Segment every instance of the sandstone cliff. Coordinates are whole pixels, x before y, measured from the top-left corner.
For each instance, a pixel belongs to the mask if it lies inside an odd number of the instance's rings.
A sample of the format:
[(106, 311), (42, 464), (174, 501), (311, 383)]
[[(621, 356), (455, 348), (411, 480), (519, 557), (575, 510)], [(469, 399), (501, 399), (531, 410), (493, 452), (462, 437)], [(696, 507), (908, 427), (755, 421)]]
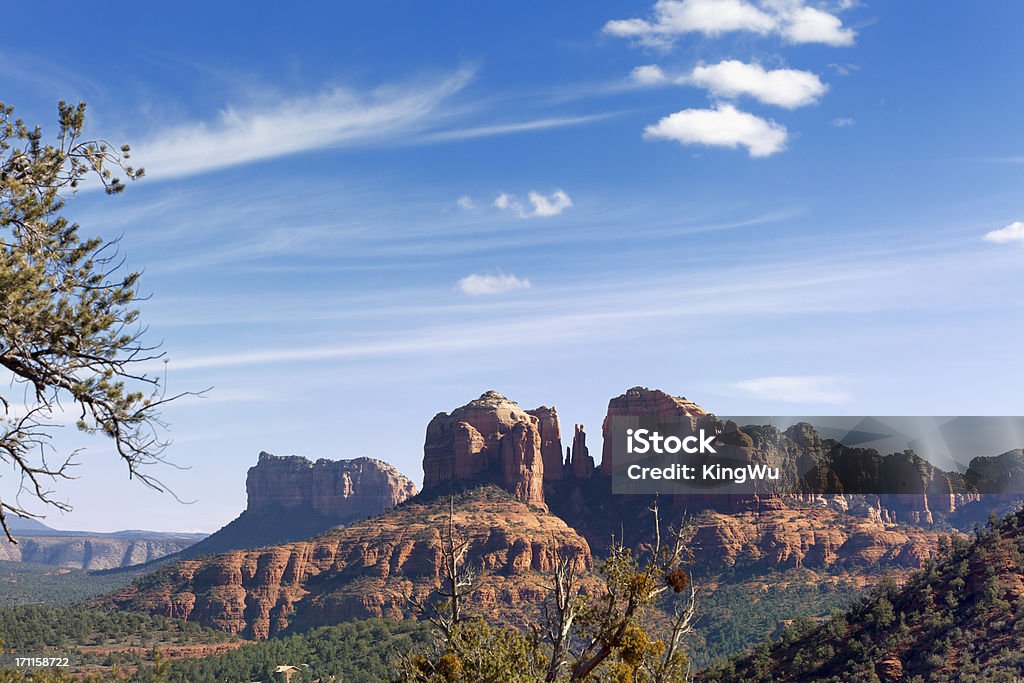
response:
[(992, 457), (977, 457), (971, 460), (964, 478), (973, 486), (992, 494), (1024, 494), (1024, 449), (1018, 449)]
[(489, 391), (477, 399), (449, 413), (438, 413), (427, 426), (424, 448), (424, 491), (456, 483), (474, 484), (487, 482), (497, 484), (523, 501), (543, 504), (544, 500), (545, 453), (555, 463), (555, 453), (561, 471), (561, 447), (557, 416), (553, 409), (542, 408), (530, 413), (497, 392)]
[(690, 418), (695, 432), (698, 425), (698, 419), (708, 415), (707, 411), (695, 403), (684, 398), (672, 396), (660, 390), (653, 390), (642, 387), (634, 387), (623, 394), (609, 401), (607, 413), (602, 426), (603, 445), (601, 467), (602, 474), (610, 475), (613, 470), (612, 443), (611, 433), (612, 427), (612, 418), (623, 416), (681, 418)]
[(710, 511), (698, 516), (693, 530), (692, 545), (696, 558), (701, 565), (718, 569), (741, 568), (754, 571), (777, 570), (800, 567), (821, 570), (837, 569), (859, 583), (872, 583), (871, 576), (886, 568), (920, 568), (928, 558), (934, 555), (940, 538), (945, 534), (913, 526), (888, 524), (869, 514), (859, 517), (837, 506), (830, 507), (824, 504), (804, 505), (795, 503), (787, 505), (767, 506), (757, 510), (726, 514)]
[[(423, 600), (440, 584), (441, 531), (448, 518), (447, 499), (429, 504), (407, 503), (384, 515), (338, 529), (306, 541), (176, 562), (97, 602), (101, 605), (178, 617), (250, 638), (267, 638), (289, 627), (300, 629), (351, 619), (371, 617), (401, 618), (410, 614), (409, 596)], [(458, 536), (469, 540), (468, 563), (486, 573), (486, 580), (472, 601), (475, 608), (492, 620), (520, 624), (543, 595), (556, 550), (572, 557), (576, 569), (584, 573), (593, 566), (588, 544), (561, 520), (491, 487), (463, 494), (457, 503), (454, 520)]]
[(853, 603), (845, 613), (789, 630), (785, 636), (751, 649), (697, 676), (699, 681), (719, 683), (750, 680), (800, 683), (842, 681), (879, 681), (886, 683), (913, 681), (1019, 681), (1024, 670), (1020, 654), (1024, 648), (1024, 631), (1021, 627), (1021, 606), (1024, 601), (1024, 513), (1017, 513), (978, 533), (973, 540), (956, 543), (920, 573), (902, 572), (900, 588), (885, 586)]
[(563, 460), (560, 427), (557, 411), (554, 407), (541, 406), (541, 407), (527, 412), (538, 419), (538, 427), (541, 439), (541, 452), (544, 470), (543, 475), (545, 481), (561, 480), (564, 476), (565, 464)]
[[(564, 463), (557, 411), (546, 406), (529, 412), (494, 391), (460, 408), (436, 415), (427, 427), (423, 458), (425, 495), (394, 505), (413, 490), (404, 478), (373, 460), (356, 466), (265, 455), (249, 474), (250, 508), (203, 547), (203, 553), (218, 550), (213, 543), (230, 542), (232, 548), (279, 545), (178, 562), (107, 598), (103, 604), (185, 618), (249, 637), (264, 638), (284, 631), (368, 616), (399, 618), (409, 615), (408, 597), (424, 598), (439, 582), (439, 530), (447, 511), (447, 490), (466, 489), (456, 515), (460, 533), (471, 539), (469, 561), (489, 574), (474, 602), (490, 618), (511, 623), (525, 619), (544, 594), (552, 559), (551, 541), (574, 556), (579, 570), (592, 568), (591, 549), (600, 556), (613, 534), (632, 546), (650, 540), (650, 496), (613, 495), (607, 462), (595, 469), (582, 425), (577, 425)], [(870, 449), (850, 448), (822, 437), (807, 423), (782, 431), (770, 426), (742, 426), (720, 420), (692, 402), (654, 390), (636, 388), (611, 401), (604, 425), (606, 451), (609, 420), (619, 415), (685, 418), (694, 429), (709, 428), (752, 460), (778, 466), (785, 472), (786, 495), (766, 489), (738, 496), (693, 495), (662, 499), (663, 520), (690, 519), (696, 573), (711, 585), (737, 581), (787, 581), (786, 573), (764, 580), (765, 573), (799, 569), (823, 580), (871, 584), (887, 570), (922, 566), (946, 532), (928, 527), (979, 503), (966, 476), (939, 471), (910, 452), (882, 455)], [(997, 459), (976, 459), (973, 478), (1017, 484), (1024, 457), (1012, 452)], [(883, 477), (899, 485), (878, 495), (813, 493), (821, 479), (848, 489)], [(374, 505), (385, 514), (300, 541), (340, 522), (327, 519), (340, 511), (364, 514)], [(364, 485), (378, 488), (372, 492), (359, 492)]]
[(383, 461), (364, 457), (348, 460), (319, 459), (314, 462), (300, 456), (277, 456), (261, 451), (257, 464), (249, 469), (246, 482), (247, 500), (247, 511), (254, 512), (270, 509), (288, 509), (306, 505), (321, 515), (339, 519), (353, 519), (378, 514), (415, 495), (416, 486), (394, 467)]

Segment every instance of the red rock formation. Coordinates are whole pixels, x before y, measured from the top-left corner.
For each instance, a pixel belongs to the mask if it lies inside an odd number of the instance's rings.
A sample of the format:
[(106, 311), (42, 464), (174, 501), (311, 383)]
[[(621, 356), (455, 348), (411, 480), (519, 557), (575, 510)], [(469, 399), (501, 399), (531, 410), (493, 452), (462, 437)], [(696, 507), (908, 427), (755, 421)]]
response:
[(541, 441), (541, 450), (544, 466), (544, 479), (548, 481), (558, 480), (564, 478), (565, 464), (563, 459), (559, 420), (555, 407), (542, 406), (526, 412), (538, 418)]
[(653, 390), (642, 387), (634, 387), (623, 394), (609, 401), (608, 410), (602, 426), (603, 443), (601, 473), (608, 476), (613, 472), (612, 453), (612, 418), (624, 416), (653, 417), (692, 418), (693, 428), (696, 432), (698, 422), (697, 419), (708, 415), (707, 411), (695, 403), (681, 397), (674, 397), (660, 390)]
[[(181, 561), (146, 577), (140, 584), (127, 587), (95, 602), (106, 607), (150, 612), (194, 621), (227, 632), (260, 639), (275, 635), (287, 627), (306, 628), (350, 619), (376, 617), (401, 618), (410, 614), (409, 596), (424, 600), (439, 585), (442, 574), (440, 531), (447, 522), (448, 504), (443, 500), (430, 505), (408, 503), (387, 514), (301, 542)], [(457, 535), (470, 541), (466, 562), (487, 574), (484, 586), (472, 601), (473, 609), (495, 621), (520, 624), (531, 618), (528, 605), (537, 604), (547, 593), (548, 572), (552, 569), (556, 551), (571, 557), (576, 571), (588, 572), (593, 566), (588, 543), (561, 520), (491, 488), (475, 491), (469, 500), (456, 505), (454, 521)]]
[[(424, 450), (424, 490), (459, 481), (471, 483), (489, 482), (497, 484), (528, 502), (543, 504), (544, 457), (541, 419), (523, 409), (497, 392), (491, 391), (449, 414), (441, 412), (433, 418), (427, 428)], [(551, 410), (544, 413), (544, 431), (549, 445), (556, 445), (560, 455), (561, 449), (556, 414)]]
[(348, 519), (378, 514), (417, 494), (415, 485), (391, 465), (382, 461), (364, 457), (350, 460), (334, 460), (320, 459), (314, 462), (300, 456), (276, 456), (262, 452), (256, 465), (249, 469), (246, 482), (247, 498), (247, 511), (254, 512), (278, 508), (286, 509), (307, 506), (328, 518)]
[(840, 566), (854, 578), (865, 571), (871, 572), (878, 568), (919, 568), (935, 553), (942, 533), (909, 526), (895, 526), (876, 519), (858, 519), (836, 508), (797, 505), (781, 505), (776, 509), (729, 513), (708, 513), (698, 516), (692, 539), (696, 562), (701, 566), (723, 568), (732, 566), (773, 570), (798, 567), (821, 569)]
[(595, 466), (593, 458), (589, 453), (589, 450), (586, 445), (586, 435), (582, 424), (575, 424), (573, 443), (568, 455), (569, 467), (573, 477), (577, 479), (591, 479), (595, 471)]
[(544, 502), (543, 491), (544, 466), (541, 460), (541, 436), (535, 425), (525, 422), (518, 422), (511, 426), (510, 432), (501, 440), (502, 468), (504, 481), (509, 491), (522, 500), (532, 502)]

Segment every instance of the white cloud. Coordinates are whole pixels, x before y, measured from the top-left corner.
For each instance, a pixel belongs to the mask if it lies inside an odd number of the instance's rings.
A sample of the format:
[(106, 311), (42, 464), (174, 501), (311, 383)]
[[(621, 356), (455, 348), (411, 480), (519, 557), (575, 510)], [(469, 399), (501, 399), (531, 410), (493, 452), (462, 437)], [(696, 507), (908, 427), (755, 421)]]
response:
[(833, 119), (832, 124), (833, 126), (842, 128), (843, 127), (849, 127), (855, 125), (855, 119), (847, 117), (839, 118)]
[(535, 191), (528, 192), (527, 201), (529, 206), (516, 196), (505, 193), (499, 194), (493, 204), (496, 208), (514, 213), (521, 218), (550, 217), (557, 216), (574, 205), (567, 193), (560, 189), (556, 189), (551, 195), (544, 195)]
[(779, 5), (791, 6), (791, 10), (784, 10), (780, 27), (783, 37), (794, 44), (811, 43), (819, 43), (832, 46), (851, 46), (854, 42), (856, 34), (852, 29), (843, 27), (841, 20), (834, 15), (821, 9), (803, 6), (798, 2), (784, 2)]
[(634, 68), (629, 77), (635, 82), (644, 85), (655, 85), (667, 81), (667, 78), (662, 69), (656, 65), (642, 65)]
[(535, 192), (530, 192), (528, 198), (533, 207), (532, 216), (549, 217), (558, 215), (572, 206), (572, 202), (569, 196), (563, 191), (559, 189), (549, 196), (545, 196)]
[(682, 144), (718, 146), (733, 148), (740, 146), (746, 147), (751, 157), (766, 157), (785, 149), (788, 133), (785, 127), (773, 121), (763, 119), (748, 113), (740, 111), (730, 105), (724, 104), (712, 109), (689, 109), (674, 113), (645, 128), (644, 137), (649, 140), (674, 140)]
[(819, 43), (835, 46), (852, 45), (856, 35), (854, 31), (843, 26), (839, 18), (823, 9), (807, 6), (804, 0), (761, 0), (754, 2), (747, 0), (657, 0), (652, 9), (652, 17), (648, 19), (635, 18), (609, 21), (603, 29), (606, 34), (632, 39), (649, 46), (667, 47), (680, 35), (695, 32), (714, 37), (729, 32), (747, 32), (761, 35), (776, 34), (791, 43)]
[(499, 273), (495, 275), (472, 274), (459, 280), (456, 287), (465, 294), (473, 296), (502, 294), (507, 292), (531, 288), (530, 280), (517, 278), (516, 276)]
[(840, 404), (848, 402), (851, 398), (850, 394), (837, 386), (836, 378), (825, 376), (775, 376), (749, 379), (735, 383), (735, 387), (756, 397), (780, 402), (808, 404), (822, 403), (827, 404)]
[(161, 178), (180, 177), (312, 150), (384, 142), (425, 129), (437, 118), (442, 102), (469, 84), (473, 73), (465, 69), (437, 82), (411, 87), (382, 87), (366, 93), (340, 88), (333, 88), (312, 96), (282, 97), (271, 102), (245, 107), (228, 106), (215, 120), (185, 123), (163, 131), (149, 139), (133, 145), (133, 162), (146, 168), (147, 175)]
[(458, 197), (457, 202), (458, 207), (464, 210), (472, 210), (476, 208), (476, 205), (474, 201), (471, 196), (466, 195)]
[(653, 22), (636, 18), (610, 21), (604, 27), (605, 32), (612, 35), (637, 39), (649, 44), (663, 44), (670, 41), (672, 36), (690, 32), (699, 32), (708, 35), (715, 35), (732, 31), (748, 31), (758, 33), (768, 33), (774, 28), (775, 22), (772, 17), (744, 0), (658, 0), (653, 7)]
[(1018, 243), (1024, 246), (1024, 222), (1016, 221), (1003, 228), (991, 231), (984, 235), (984, 240), (999, 244)]
[(683, 78), (682, 82), (696, 85), (708, 89), (711, 94), (718, 97), (733, 98), (743, 95), (748, 95), (762, 102), (790, 109), (815, 103), (829, 88), (812, 72), (789, 69), (767, 70), (757, 63), (749, 64), (736, 60), (726, 60), (717, 64), (697, 66), (689, 76)]

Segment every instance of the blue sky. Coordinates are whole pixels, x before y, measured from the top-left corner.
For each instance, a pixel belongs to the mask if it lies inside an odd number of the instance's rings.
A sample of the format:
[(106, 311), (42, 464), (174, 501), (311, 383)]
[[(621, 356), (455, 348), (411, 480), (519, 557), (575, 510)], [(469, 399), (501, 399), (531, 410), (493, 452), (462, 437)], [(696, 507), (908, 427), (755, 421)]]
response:
[(1024, 414), (1021, 356), (1024, 248), (1023, 5), (999, 2), (974, 13), (959, 3), (768, 0), (665, 0), (610, 3), (335, 3), (297, 7), (288, 15), (266, 2), (235, 8), (187, 2), (161, 7), (115, 2), (96, 7), (10, 7), (4, 25), (45, 30), (7, 30), (0, 51), (0, 96), (28, 120), (52, 125), (57, 99), (88, 101), (92, 133), (132, 145), (148, 176), (116, 199), (82, 191), (67, 207), (86, 233), (122, 238), (130, 267), (145, 269), (143, 317), (167, 353), (170, 391), (213, 387), (207, 398), (173, 405), (170, 459), (190, 470), (158, 472), (190, 506), (131, 484), (105, 444), (90, 444), (77, 479), (56, 489), (76, 510), (47, 520), (61, 528), (215, 530), (244, 508), (244, 476), (260, 450), (335, 459), (368, 455), (388, 460), (419, 482), (424, 430), (430, 418), (494, 388), (527, 407), (555, 404), (567, 431), (582, 421), (596, 449), (606, 401), (637, 383), (684, 395), (722, 414)]

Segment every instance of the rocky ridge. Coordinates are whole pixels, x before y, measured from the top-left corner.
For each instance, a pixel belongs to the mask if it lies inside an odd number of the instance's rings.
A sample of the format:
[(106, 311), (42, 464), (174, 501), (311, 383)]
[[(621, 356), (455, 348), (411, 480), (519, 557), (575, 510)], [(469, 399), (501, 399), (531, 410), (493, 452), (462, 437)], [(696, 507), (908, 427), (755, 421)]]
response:
[[(428, 504), (408, 503), (382, 515), (307, 540), (260, 549), (232, 551), (212, 557), (183, 560), (149, 575), (133, 585), (98, 601), (100, 606), (143, 611), (189, 620), (249, 638), (265, 639), (289, 628), (300, 629), (351, 619), (374, 617), (401, 618), (410, 614), (410, 596), (424, 601), (441, 581), (441, 531), (448, 519), (448, 502), (440, 499)], [(470, 541), (467, 562), (487, 574), (487, 582), (473, 600), (478, 609), (490, 619), (519, 624), (530, 615), (524, 606), (536, 603), (543, 596), (556, 551), (570, 555), (577, 570), (587, 572), (593, 565), (587, 542), (560, 519), (496, 489), (486, 487), (461, 496), (456, 505), (454, 519), (457, 535)]]
[[(911, 451), (883, 455), (872, 449), (852, 448), (822, 437), (808, 424), (799, 424), (782, 431), (770, 426), (742, 426), (720, 419), (693, 401), (654, 389), (635, 387), (610, 400), (602, 426), (602, 459), (598, 467), (590, 454), (583, 425), (575, 424), (571, 446), (562, 457), (561, 432), (556, 408), (543, 407), (529, 412), (493, 390), (450, 413), (439, 413), (428, 425), (424, 449), (424, 490), (459, 484), (494, 483), (527, 502), (542, 503), (557, 495), (559, 511), (581, 495), (581, 487), (592, 494), (596, 488), (582, 483), (594, 479), (608, 481), (614, 468), (611, 440), (612, 421), (617, 417), (663, 418), (688, 422), (691, 430), (719, 434), (719, 439), (743, 459), (779, 468), (783, 475), (779, 482), (762, 484), (749, 496), (687, 496), (681, 503), (692, 509), (743, 510), (779, 496), (849, 508), (873, 508), (882, 523), (932, 524), (947, 519), (978, 500), (977, 482), (1003, 476), (999, 490), (1024, 490), (1024, 456), (1003, 455), (998, 458), (976, 458), (967, 475), (937, 469)], [(826, 486), (832, 491), (880, 489), (879, 494), (818, 494)], [(828, 500), (835, 495), (842, 497), (841, 503)]]

